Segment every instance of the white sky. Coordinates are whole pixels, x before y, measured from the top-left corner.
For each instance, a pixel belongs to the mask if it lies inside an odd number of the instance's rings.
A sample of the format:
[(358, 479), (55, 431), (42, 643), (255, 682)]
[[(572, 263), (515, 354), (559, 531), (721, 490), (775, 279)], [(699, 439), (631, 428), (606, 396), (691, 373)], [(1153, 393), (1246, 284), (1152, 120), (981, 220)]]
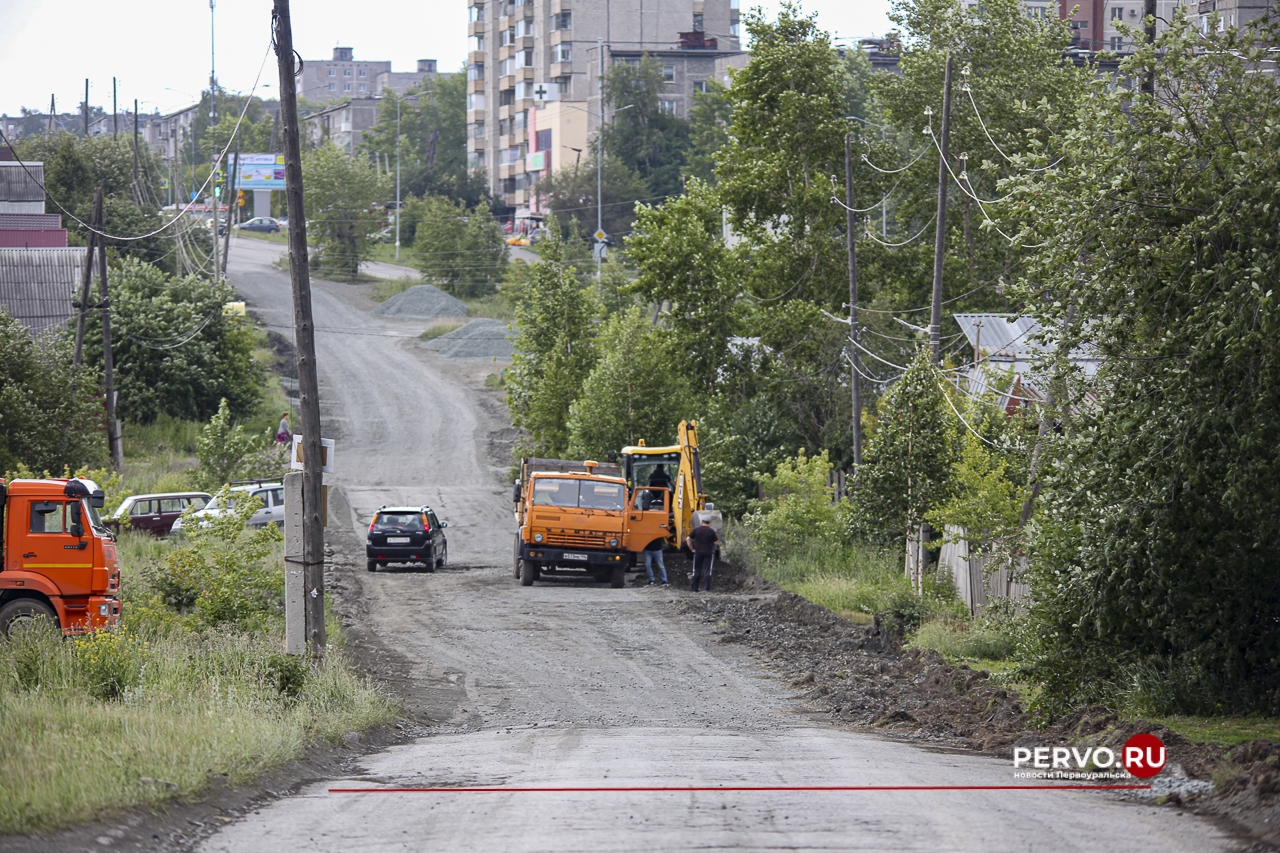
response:
[[(170, 112), (190, 104), (208, 84), (210, 61), (210, 14), (207, 0), (0, 0), (0, 112), (17, 116), (22, 106), (47, 112), (51, 93), (56, 95), (58, 112), (75, 111), (83, 96), (85, 77), (90, 79), (90, 103), (110, 111), (112, 75), (118, 78), (118, 94), (121, 111), (137, 97), (142, 112)], [(293, 0), (292, 7), (295, 45), (304, 58), (328, 58), (334, 45), (354, 47), (356, 59), (391, 60), (395, 71), (413, 71), (419, 58), (436, 58), (442, 71), (461, 66), (465, 53), (466, 2), (457, 0)], [(220, 84), (228, 90), (249, 91), (268, 48), (272, 0), (216, 0), (217, 71)], [(886, 16), (890, 0), (805, 0), (804, 10), (818, 13), (818, 24), (839, 37), (882, 35), (890, 26)], [(275, 97), (277, 74), (272, 54), (263, 73), (263, 96)], [(778, 0), (759, 3), (742, 0), (743, 10), (760, 4), (770, 16), (777, 14)]]

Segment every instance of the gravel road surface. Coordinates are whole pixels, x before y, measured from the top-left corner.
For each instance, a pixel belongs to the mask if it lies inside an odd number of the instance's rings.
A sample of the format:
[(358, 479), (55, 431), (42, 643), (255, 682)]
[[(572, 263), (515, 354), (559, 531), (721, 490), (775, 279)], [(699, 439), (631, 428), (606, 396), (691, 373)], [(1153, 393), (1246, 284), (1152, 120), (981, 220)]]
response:
[[(408, 661), (419, 706), (433, 709), (428, 735), (368, 757), (359, 776), (309, 786), (227, 826), (203, 842), (203, 851), (681, 851), (685, 850), (1128, 851), (1232, 850), (1235, 844), (1214, 826), (1171, 809), (1120, 801), (1109, 794), (1061, 791), (664, 792), (330, 793), (330, 788), (503, 786), (673, 786), (1008, 785), (1016, 782), (1006, 761), (922, 748), (827, 724), (807, 713), (801, 697), (742, 645), (718, 644), (712, 626), (682, 614), (672, 603), (692, 595), (685, 591), (553, 581), (523, 589), (511, 577), (512, 524), (499, 448), (510, 437), (502, 411), (480, 381), (491, 365), (442, 360), (413, 345), (420, 323), (371, 316), (358, 288), (316, 281), (314, 302), (325, 436), (337, 439), (338, 524), (330, 538), (341, 545), (333, 582), (353, 604), (345, 619)], [(382, 503), (431, 503), (449, 524), (450, 568), (434, 574), (363, 571), (355, 557), (372, 512)], [(289, 278), (270, 266), (280, 246), (240, 239), (231, 254), (231, 279), (259, 316), (291, 337)]]

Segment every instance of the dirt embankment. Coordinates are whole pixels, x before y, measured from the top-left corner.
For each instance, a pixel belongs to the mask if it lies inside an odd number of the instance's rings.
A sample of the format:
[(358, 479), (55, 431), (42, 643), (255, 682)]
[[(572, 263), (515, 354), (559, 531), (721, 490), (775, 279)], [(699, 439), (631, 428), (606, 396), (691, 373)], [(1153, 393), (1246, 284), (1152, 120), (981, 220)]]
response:
[[(949, 663), (936, 652), (902, 648), (902, 627), (878, 619), (872, 626), (860, 626), (731, 564), (719, 563), (717, 569), (717, 594), (678, 598), (674, 605), (684, 614), (714, 624), (720, 643), (739, 643), (753, 648), (796, 688), (815, 711), (827, 714), (834, 723), (875, 729), (895, 738), (1012, 758), (1014, 747), (1087, 745), (1119, 749), (1131, 735), (1145, 731), (1160, 737), (1168, 749), (1163, 802), (1226, 822), (1237, 835), (1247, 836), (1251, 851), (1280, 850), (1280, 744), (1262, 740), (1230, 748), (1191, 743), (1176, 732), (1144, 720), (1125, 720), (1101, 707), (1084, 707), (1048, 725), (1030, 716), (1018, 696), (983, 671)], [(1180, 780), (1212, 780), (1212, 792), (1196, 792), (1204, 786)]]

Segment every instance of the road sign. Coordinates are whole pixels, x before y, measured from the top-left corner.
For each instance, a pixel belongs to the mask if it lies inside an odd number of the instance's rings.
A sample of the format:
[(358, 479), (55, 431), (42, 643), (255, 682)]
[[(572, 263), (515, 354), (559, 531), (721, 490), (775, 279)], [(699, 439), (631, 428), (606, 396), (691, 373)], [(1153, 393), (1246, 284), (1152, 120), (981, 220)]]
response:
[(238, 193), (236, 203), (238, 207), (244, 207), (246, 203), (246, 198), (244, 190), (239, 190)]
[[(335, 447), (335, 440), (321, 438), (321, 473), (333, 473), (333, 451)], [(304, 455), (301, 435), (294, 434), (292, 438), (292, 448), (290, 468), (296, 470), (303, 470), (304, 464)]]
[(593, 235), (597, 241), (603, 241), (607, 238), (608, 234), (602, 230), (604, 229), (598, 229)]
[(166, 178), (161, 178), (161, 189), (166, 190), (169, 188), (169, 180)]

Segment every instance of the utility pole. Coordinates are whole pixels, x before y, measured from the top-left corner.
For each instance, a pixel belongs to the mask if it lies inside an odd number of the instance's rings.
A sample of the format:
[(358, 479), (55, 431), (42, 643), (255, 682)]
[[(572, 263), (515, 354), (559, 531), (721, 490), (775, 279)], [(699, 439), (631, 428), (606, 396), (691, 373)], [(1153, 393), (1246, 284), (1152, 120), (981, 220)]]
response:
[(401, 241), (400, 236), (401, 206), (401, 110), (402, 96), (397, 96), (397, 141), (396, 150), (397, 154), (396, 171), (396, 200), (395, 233), (396, 261), (400, 260)]
[(212, 215), (213, 265), (213, 281), (216, 285), (220, 278), (221, 269), (219, 247), (219, 225), (219, 208), (218, 204), (219, 184), (217, 174), (221, 165), (220, 155), (212, 164), (214, 178), (211, 189), (212, 197)]
[[(98, 242), (99, 287), (104, 355), (103, 363), (106, 405), (108, 444), (113, 466), (118, 471), (122, 471), (124, 463), (119, 431), (119, 424), (116, 418), (116, 395), (114, 385), (114, 375), (110, 318), (110, 305), (107, 274), (108, 270), (105, 239), (99, 236)], [(102, 191), (99, 187), (95, 194), (94, 230), (101, 232), (104, 227), (102, 208)]]
[[(303, 459), (303, 564), (306, 642), (313, 654), (323, 655), (326, 642), (324, 616), (324, 533), (322, 525), (321, 430), (313, 319), (312, 312), (294, 61), (289, 0), (274, 0), (274, 26), (280, 85), (280, 109), (284, 146), (287, 203), (290, 219), (288, 230), (291, 280), (293, 294), (295, 343), (297, 348)], [(297, 555), (286, 555), (286, 559), (297, 560)]]
[[(82, 363), (82, 355), (92, 276), (95, 244), (100, 239), (92, 228), (88, 235), (85, 260), (82, 277), (79, 300), (73, 305), (78, 309), (73, 358), (73, 365), (77, 367)], [(95, 190), (91, 220), (96, 223), (99, 219), (102, 203), (102, 193), (100, 187)]]
[(89, 135), (89, 79), (85, 78), (85, 88), (83, 110), (83, 116), (84, 136), (86, 140)]
[(240, 153), (240, 137), (237, 136), (235, 159), (229, 166), (227, 176), (228, 197), (227, 206), (227, 214), (228, 222), (223, 244), (222, 263), (223, 277), (226, 278), (229, 262), (229, 245), (233, 210), (237, 209), (238, 195), (237, 191)]
[(209, 0), (209, 6), (211, 14), (211, 62), (210, 85), (210, 126), (211, 128), (217, 123), (216, 102), (217, 87), (216, 80), (215, 37), (214, 13), (215, 7), (215, 0)]
[(54, 117), (56, 113), (56, 104), (55, 95), (51, 94), (50, 110), (47, 125), (47, 133), (52, 133), (54, 124)]
[[(1156, 17), (1157, 11), (1156, 0), (1144, 0), (1143, 14), (1144, 18), (1144, 39), (1149, 44), (1153, 44), (1156, 37)], [(1153, 58), (1152, 67), (1144, 77), (1141, 87), (1142, 92), (1149, 95), (1154, 95), (1155, 85), (1155, 71)]]
[[(597, 39), (597, 46), (599, 57), (599, 82), (598, 86), (599, 104), (599, 120), (597, 134), (597, 234), (603, 233), (602, 222), (602, 174), (603, 152), (603, 131), (605, 115), (605, 97), (604, 93), (605, 77), (605, 67), (604, 44), (602, 39)], [(596, 249), (597, 271), (597, 282), (601, 278), (603, 247), (598, 245)]]
[(952, 94), (952, 78), (953, 60), (948, 52), (945, 66), (943, 108), (942, 106), (938, 191), (931, 315), (929, 333), (933, 364), (941, 364), (940, 334), (943, 290), (943, 266), (946, 237), (946, 216), (949, 176), (948, 155)]
[(113, 139), (118, 138), (118, 105), (117, 82), (117, 78), (113, 76)]
[(846, 223), (849, 278), (849, 323), (850, 327), (852, 418), (854, 464), (859, 467), (862, 463), (862, 438), (861, 417), (859, 331), (858, 326), (858, 290), (855, 242), (856, 217), (853, 207), (852, 133), (846, 133), (845, 142)]
[(142, 197), (141, 188), (139, 182), (139, 131), (138, 100), (135, 98), (133, 115), (134, 121), (133, 162), (133, 194), (135, 203), (142, 205)]

